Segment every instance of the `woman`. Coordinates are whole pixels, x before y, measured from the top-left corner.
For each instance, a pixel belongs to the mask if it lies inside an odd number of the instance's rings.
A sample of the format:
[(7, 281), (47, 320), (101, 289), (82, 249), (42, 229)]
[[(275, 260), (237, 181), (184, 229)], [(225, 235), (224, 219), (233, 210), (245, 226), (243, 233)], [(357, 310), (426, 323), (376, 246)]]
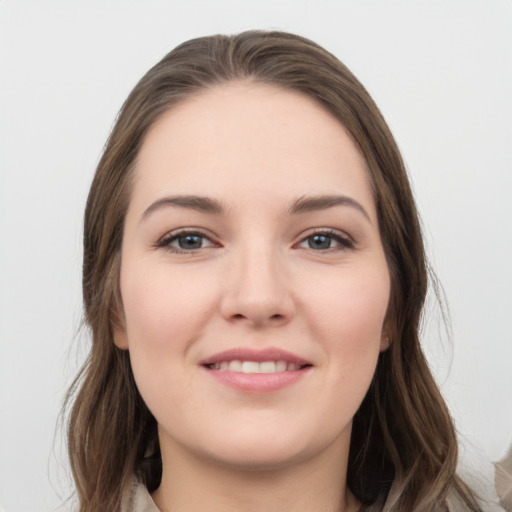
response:
[(91, 327), (93, 344), (88, 361), (70, 391), (69, 454), (82, 510), (273, 510), (400, 511), (481, 510), (472, 493), (455, 474), (457, 447), (453, 424), (419, 345), (418, 328), (427, 286), (427, 270), (417, 213), (401, 157), (388, 127), (365, 89), (337, 59), (311, 41), (283, 32), (246, 32), (234, 37), (217, 36), (191, 40), (175, 49), (145, 75), (126, 100), (107, 145), (92, 184), (85, 215), (83, 287), (87, 323)]

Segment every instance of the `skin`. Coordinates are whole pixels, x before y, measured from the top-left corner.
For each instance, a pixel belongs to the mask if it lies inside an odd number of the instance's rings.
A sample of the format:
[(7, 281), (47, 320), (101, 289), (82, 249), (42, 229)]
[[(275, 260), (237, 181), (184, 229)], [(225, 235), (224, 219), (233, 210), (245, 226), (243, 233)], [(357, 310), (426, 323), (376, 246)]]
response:
[[(163, 463), (163, 480), (153, 499), (162, 511), (273, 510), (319, 511), (356, 510), (357, 504), (345, 485), (352, 420), (372, 380), (380, 350), (387, 349), (385, 322), (390, 290), (389, 272), (379, 233), (377, 216), (365, 163), (343, 126), (325, 109), (304, 95), (272, 86), (250, 83), (229, 83), (204, 91), (184, 100), (161, 117), (150, 130), (138, 156), (131, 198), (125, 222), (120, 283), (124, 309), (124, 327), (115, 332), (115, 345), (129, 351), (137, 386), (158, 423)], [(199, 362), (219, 352), (238, 347), (260, 348), (277, 347), (300, 356), (312, 365), (302, 378), (290, 386), (268, 393), (245, 392), (220, 384)], [(206, 196), (222, 204), (223, 213), (208, 212), (160, 202), (162, 198), (183, 195)], [(290, 207), (301, 197), (346, 196), (354, 202), (291, 214)], [(175, 235), (184, 228), (197, 233), (194, 248), (183, 252)]]

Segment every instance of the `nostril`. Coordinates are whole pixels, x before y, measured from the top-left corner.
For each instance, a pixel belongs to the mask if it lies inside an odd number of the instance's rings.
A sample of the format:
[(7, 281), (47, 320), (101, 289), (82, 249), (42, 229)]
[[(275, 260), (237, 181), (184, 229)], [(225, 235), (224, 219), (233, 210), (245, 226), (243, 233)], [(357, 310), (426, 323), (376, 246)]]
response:
[[(245, 315), (241, 313), (236, 313), (231, 316), (231, 319), (235, 321), (250, 320), (251, 318), (254, 320), (253, 315)], [(267, 317), (268, 321), (276, 322), (280, 322), (287, 317), (285, 315), (277, 313)], [(263, 316), (258, 318), (256, 321), (259, 323), (264, 320), (264, 314)]]

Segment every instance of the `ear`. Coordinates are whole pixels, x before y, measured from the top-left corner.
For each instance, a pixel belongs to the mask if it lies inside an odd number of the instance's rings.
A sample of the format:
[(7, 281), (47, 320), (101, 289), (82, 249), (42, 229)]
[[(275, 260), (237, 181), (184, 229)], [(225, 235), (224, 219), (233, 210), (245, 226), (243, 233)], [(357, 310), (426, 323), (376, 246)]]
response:
[[(122, 310), (122, 306), (120, 305), (120, 301), (117, 301), (117, 305), (111, 308), (110, 318), (114, 344), (121, 350), (128, 350), (129, 346), (127, 334), (126, 329), (126, 324)], [(121, 313), (118, 312), (121, 310)]]
[(119, 326), (116, 322), (113, 326), (113, 339), (114, 343), (119, 349), (124, 350), (128, 350), (129, 347), (127, 334), (125, 328)]
[(390, 331), (386, 322), (382, 330), (381, 334), (380, 349), (379, 347), (380, 352), (383, 352), (387, 350), (390, 346), (392, 342), (392, 337), (391, 339)]
[(383, 335), (381, 339), (380, 346), (380, 352), (383, 352), (387, 350), (391, 344), (391, 340), (386, 336)]

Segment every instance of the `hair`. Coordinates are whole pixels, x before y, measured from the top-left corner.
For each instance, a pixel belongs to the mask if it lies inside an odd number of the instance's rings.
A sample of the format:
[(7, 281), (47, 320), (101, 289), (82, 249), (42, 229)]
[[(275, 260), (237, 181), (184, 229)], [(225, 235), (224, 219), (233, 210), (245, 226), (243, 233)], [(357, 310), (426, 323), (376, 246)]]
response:
[[(373, 381), (353, 421), (347, 484), (367, 512), (444, 511), (454, 497), (470, 511), (481, 510), (471, 491), (456, 475), (457, 443), (453, 422), (421, 349), (419, 338), (421, 315), (427, 290), (428, 271), (418, 215), (401, 154), (380, 112), (364, 87), (336, 57), (308, 39), (284, 32), (249, 31), (233, 36), (218, 35), (190, 40), (171, 51), (139, 81), (122, 107), (99, 162), (87, 201), (84, 224), (83, 289), (85, 320), (92, 334), (92, 346), (85, 364), (67, 394), (66, 404), (69, 409), (68, 449), (81, 511), (119, 510), (134, 474), (153, 492), (159, 485), (162, 472), (156, 421), (141, 397), (134, 382), (128, 351), (119, 350), (113, 342), (113, 329), (124, 322), (119, 282), (124, 220), (129, 201), (136, 158), (150, 126), (174, 105), (193, 94), (232, 81), (268, 84), (305, 94), (329, 110), (346, 129), (366, 161), (378, 215), (380, 233), (391, 276), (391, 293), (386, 324), (391, 346), (380, 355)], [(145, 455), (155, 446), (153, 456)]]

